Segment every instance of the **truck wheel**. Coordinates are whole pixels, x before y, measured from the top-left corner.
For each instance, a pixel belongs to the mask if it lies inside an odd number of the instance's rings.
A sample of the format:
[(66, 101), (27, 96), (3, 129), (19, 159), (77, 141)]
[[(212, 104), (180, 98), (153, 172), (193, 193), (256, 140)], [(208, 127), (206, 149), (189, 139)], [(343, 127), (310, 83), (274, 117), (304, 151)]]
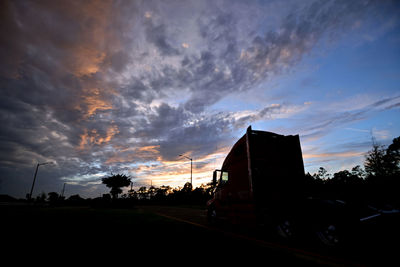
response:
[(283, 219), (285, 220), (281, 220), (276, 226), (276, 228), (277, 234), (285, 239), (289, 239), (293, 238), (294, 234), (294, 227), (292, 222), (288, 219)]
[(333, 224), (327, 224), (318, 228), (316, 232), (317, 237), (320, 242), (325, 245), (330, 246), (338, 246), (340, 243), (341, 238), (336, 224), (332, 223)]

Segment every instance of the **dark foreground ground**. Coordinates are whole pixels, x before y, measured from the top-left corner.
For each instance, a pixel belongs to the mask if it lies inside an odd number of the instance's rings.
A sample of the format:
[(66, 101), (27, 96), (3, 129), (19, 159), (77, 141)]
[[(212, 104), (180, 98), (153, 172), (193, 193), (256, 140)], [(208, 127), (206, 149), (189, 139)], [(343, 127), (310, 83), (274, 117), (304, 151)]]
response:
[[(3, 261), (12, 260), (12, 266), (25, 264), (78, 265), (86, 261), (91, 266), (99, 264), (110, 264), (114, 266), (143, 264), (145, 262), (151, 265), (166, 264), (189, 265), (194, 264), (201, 265), (254, 264), (265, 266), (317, 266), (321, 265), (344, 266), (371, 265), (382, 266), (397, 265), (400, 252), (392, 246), (393, 251), (383, 250), (378, 253), (364, 242), (358, 247), (350, 247), (344, 252), (326, 252), (314, 247), (283, 243), (279, 241), (258, 236), (252, 231), (227, 227), (217, 228), (209, 227), (205, 222), (204, 211), (200, 209), (161, 207), (138, 207), (130, 209), (106, 209), (83, 207), (53, 207), (13, 206), (1, 205), (0, 209), (1, 215), (1, 252)], [(388, 244), (372, 244), (381, 248)], [(398, 244), (392, 244), (398, 248)]]

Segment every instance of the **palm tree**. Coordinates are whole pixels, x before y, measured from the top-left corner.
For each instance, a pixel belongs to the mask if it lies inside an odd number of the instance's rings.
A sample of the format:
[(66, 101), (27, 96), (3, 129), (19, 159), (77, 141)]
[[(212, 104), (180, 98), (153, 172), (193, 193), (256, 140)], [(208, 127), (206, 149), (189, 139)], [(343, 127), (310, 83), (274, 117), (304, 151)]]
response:
[(111, 188), (111, 191), (110, 192), (113, 197), (113, 199), (116, 199), (118, 196), (118, 194), (122, 193), (121, 187), (125, 187), (130, 185), (131, 181), (130, 177), (127, 176), (123, 174), (114, 174), (116, 175), (110, 174), (112, 175), (104, 178), (102, 178), (102, 183), (106, 185), (107, 187)]

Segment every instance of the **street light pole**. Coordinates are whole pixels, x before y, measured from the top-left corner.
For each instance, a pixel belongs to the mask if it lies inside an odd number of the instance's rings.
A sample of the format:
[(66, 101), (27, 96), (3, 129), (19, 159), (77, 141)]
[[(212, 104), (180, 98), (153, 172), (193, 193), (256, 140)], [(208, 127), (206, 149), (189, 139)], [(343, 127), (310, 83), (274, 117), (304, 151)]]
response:
[(192, 178), (192, 158), (190, 158), (191, 166), (191, 175), (190, 177), (191, 181), (191, 185), (193, 189)]
[(191, 164), (191, 176), (190, 174), (191, 185), (193, 188), (192, 177), (192, 165), (193, 159), (182, 154), (178, 156), (184, 157), (190, 160)]
[(46, 162), (44, 163), (39, 163), (37, 164), (35, 172), (33, 181), (31, 189), (29, 196), (29, 200), (33, 199), (32, 198), (32, 195), (36, 179), (36, 178), (38, 171), (39, 166), (49, 164), (53, 162)]

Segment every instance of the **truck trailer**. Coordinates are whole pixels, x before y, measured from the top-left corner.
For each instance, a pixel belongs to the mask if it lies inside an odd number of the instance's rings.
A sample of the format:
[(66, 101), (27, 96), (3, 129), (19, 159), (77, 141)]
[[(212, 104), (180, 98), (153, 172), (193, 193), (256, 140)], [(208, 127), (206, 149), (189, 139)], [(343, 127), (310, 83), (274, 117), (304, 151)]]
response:
[(207, 203), (207, 216), (210, 223), (214, 224), (226, 221), (230, 223), (262, 226), (285, 238), (290, 239), (300, 235), (306, 235), (310, 234), (325, 245), (338, 246), (353, 234), (359, 223), (382, 214), (378, 211), (370, 210), (363, 214), (359, 209), (340, 199), (313, 197), (306, 188), (304, 167), (299, 135), (282, 135), (270, 132), (253, 130), (250, 125), (245, 134), (234, 145), (226, 157), (220, 169), (214, 171), (212, 183), (214, 187), (212, 198)]

